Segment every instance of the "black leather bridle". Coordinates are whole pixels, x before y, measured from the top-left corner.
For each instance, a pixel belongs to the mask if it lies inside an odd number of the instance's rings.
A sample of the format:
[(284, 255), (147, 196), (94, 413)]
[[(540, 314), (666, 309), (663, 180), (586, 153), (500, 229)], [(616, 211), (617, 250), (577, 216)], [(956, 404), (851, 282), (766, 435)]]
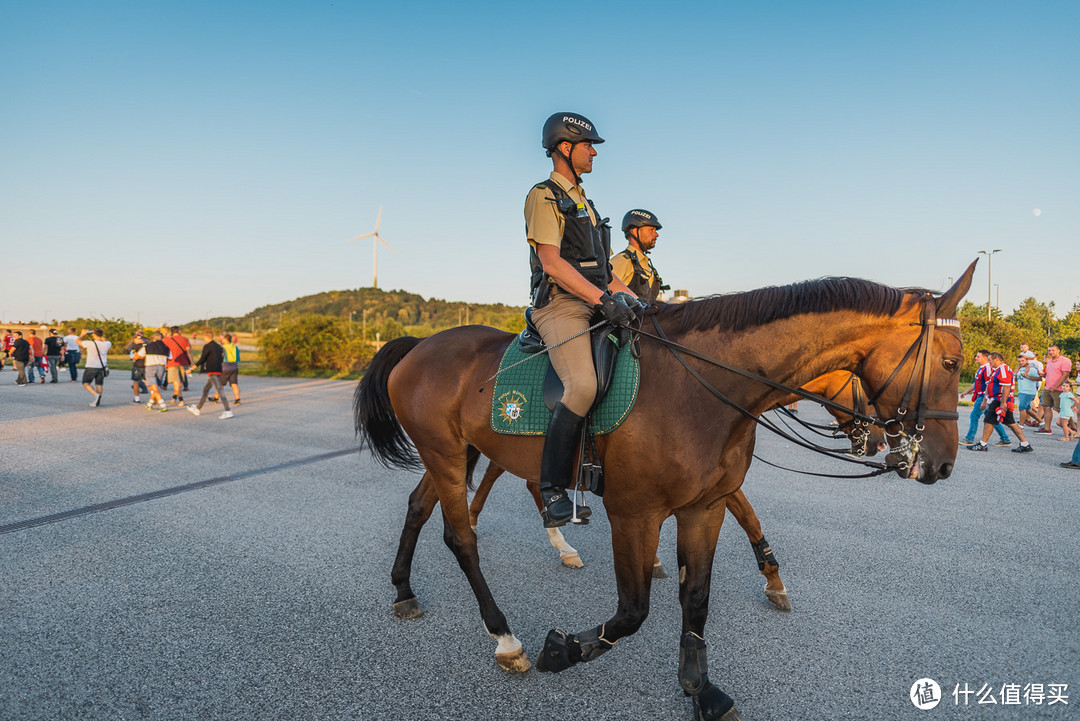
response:
[[(921, 325), (920, 333), (891, 374), (861, 409), (853, 409), (817, 394), (780, 383), (699, 352), (670, 340), (653, 314), (652, 319), (657, 332), (653, 334), (637, 327), (634, 333), (656, 340), (665, 346), (683, 366), (706, 390), (745, 417), (800, 446), (831, 457), (877, 469), (864, 476), (839, 476), (844, 477), (863, 477), (877, 475), (894, 470), (909, 470), (915, 461), (922, 441), (926, 419), (957, 420), (958, 412), (927, 408), (931, 358), (935, 329), (939, 328), (960, 338), (959, 320), (936, 317), (936, 298), (929, 292), (925, 292), (920, 299), (922, 306), (920, 321), (911, 325)], [(887, 437), (899, 439), (887, 454), (901, 457), (900, 463), (880, 463), (850, 456), (833, 449), (825, 448), (783, 430), (771, 421), (758, 417), (725, 395), (685, 361), (684, 354), (781, 391), (798, 396), (851, 416), (854, 423), (881, 427)], [(884, 419), (866, 414), (866, 406), (876, 407), (877, 402), (912, 358), (914, 362), (905, 391), (893, 417)], [(912, 398), (917, 390), (919, 399), (915, 411), (913, 434), (904, 429)], [(830, 474), (808, 474), (834, 477)], [(859, 375), (861, 364), (854, 374)]]

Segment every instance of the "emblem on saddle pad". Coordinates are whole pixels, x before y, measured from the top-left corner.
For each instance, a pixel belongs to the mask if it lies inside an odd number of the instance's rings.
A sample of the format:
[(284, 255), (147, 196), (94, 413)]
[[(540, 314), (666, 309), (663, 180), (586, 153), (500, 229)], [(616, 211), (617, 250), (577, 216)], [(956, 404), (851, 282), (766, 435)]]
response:
[(517, 390), (513, 390), (500, 395), (497, 400), (497, 405), (500, 419), (504, 422), (511, 423), (520, 419), (525, 405), (528, 401), (524, 394)]

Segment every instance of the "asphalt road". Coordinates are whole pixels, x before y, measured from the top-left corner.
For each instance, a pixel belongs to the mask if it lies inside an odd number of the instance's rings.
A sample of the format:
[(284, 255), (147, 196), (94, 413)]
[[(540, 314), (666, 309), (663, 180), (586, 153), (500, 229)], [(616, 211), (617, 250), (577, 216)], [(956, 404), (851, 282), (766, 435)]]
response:
[[(561, 673), (512, 676), (497, 668), (471, 592), (433, 521), (421, 534), (413, 585), (427, 615), (407, 622), (392, 615), (389, 573), (408, 496), (419, 477), (386, 470), (356, 453), (316, 458), (355, 447), (349, 408), (352, 382), (242, 378), (244, 401), (231, 421), (174, 410), (158, 415), (130, 403), (122, 374), (110, 377), (103, 407), (94, 409), (78, 383), (17, 388), (7, 369), (0, 377), (0, 527), (199, 481), (220, 481), (178, 493), (0, 534), (0, 719), (690, 719), (693, 715), (676, 679), (680, 618), (675, 579), (655, 581), (652, 612), (640, 631), (600, 659)], [(802, 477), (755, 463), (744, 487), (778, 556), (795, 610), (785, 614), (769, 605), (746, 537), (731, 517), (720, 535), (707, 636), (711, 677), (734, 697), (745, 721), (784, 719), (1075, 719), (1080, 701), (1080, 636), (1077, 632), (1080, 506), (1080, 473), (1058, 468), (1073, 446), (1036, 435), (1034, 454), (960, 452), (954, 476), (931, 487), (899, 479), (842, 480)], [(580, 631), (609, 618), (616, 604), (608, 526), (600, 508), (591, 526), (566, 531), (587, 564), (583, 571), (561, 568), (520, 479), (504, 478), (495, 488), (479, 527), (482, 564), (493, 591), (533, 661), (549, 627)], [(850, 470), (761, 434), (758, 451), (767, 459), (812, 470)], [(914, 682), (927, 676), (941, 684), (943, 700), (934, 710), (918, 711), (907, 696)], [(1014, 685), (1043, 684), (1046, 699), (1005, 706)], [(665, 523), (659, 555), (674, 569), (674, 522)], [(1049, 684), (1067, 684), (1068, 703), (1050, 704)], [(803, 415), (824, 420), (824, 413), (803, 403)], [(975, 691), (957, 706), (953, 689)]]

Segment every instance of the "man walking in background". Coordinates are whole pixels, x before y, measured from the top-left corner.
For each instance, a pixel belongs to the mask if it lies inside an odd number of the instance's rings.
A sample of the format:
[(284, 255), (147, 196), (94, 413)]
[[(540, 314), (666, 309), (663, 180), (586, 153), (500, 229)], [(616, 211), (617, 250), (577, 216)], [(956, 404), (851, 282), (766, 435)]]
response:
[(58, 383), (58, 372), (64, 347), (64, 342), (62, 338), (58, 336), (56, 329), (49, 329), (49, 336), (44, 340), (46, 358), (48, 362), (51, 379), (50, 383)]
[(33, 352), (34, 358), (28, 369), (28, 378), (30, 383), (35, 383), (35, 369), (40, 373), (40, 383), (45, 384), (45, 370), (41, 363), (44, 359), (44, 345), (41, 338), (38, 337), (35, 329), (31, 329), (28, 341), (31, 345)]
[(22, 387), (26, 387), (29, 385), (26, 373), (26, 369), (32, 361), (33, 357), (32, 347), (29, 342), (24, 339), (21, 331), (14, 331), (11, 355), (17, 374), (16, 384)]
[(1052, 434), (1053, 412), (1059, 405), (1062, 384), (1069, 379), (1073, 367), (1070, 359), (1062, 355), (1059, 346), (1053, 345), (1048, 350), (1046, 365), (1042, 375), (1045, 380), (1045, 384), (1040, 402), (1043, 409), (1043, 428), (1036, 430), (1037, 434)]
[(169, 357), (169, 350), (163, 339), (163, 335), (159, 330), (153, 333), (152, 340), (144, 346), (144, 374), (146, 382), (149, 388), (150, 400), (146, 405), (147, 409), (162, 412), (166, 411), (167, 407), (159, 391), (165, 372), (164, 370)]
[[(238, 384), (238, 367), (240, 355), (237, 345), (233, 343), (233, 336), (228, 333), (221, 333), (218, 338), (224, 354), (224, 359), (222, 365), (221, 384), (222, 390), (227, 385), (231, 386), (234, 398), (233, 405), (240, 405), (240, 396)], [(218, 397), (211, 397), (210, 402), (218, 402)]]
[(133, 339), (126, 345), (125, 349), (128, 353), (132, 363), (131, 375), (133, 395), (133, 403), (141, 403), (140, 391), (147, 392), (145, 381), (146, 342), (142, 330), (135, 332)]
[(10, 329), (4, 331), (2, 342), (2, 356), (0, 356), (0, 370), (3, 369), (5, 359), (10, 359), (15, 337)]
[(207, 400), (208, 394), (211, 388), (215, 389), (225, 410), (218, 418), (223, 419), (228, 419), (233, 417), (221, 385), (222, 364), (224, 355), (222, 346), (215, 342), (211, 331), (205, 331), (204, 336), (205, 343), (202, 348), (200, 357), (195, 364), (195, 368), (202, 368), (207, 374), (207, 380), (197, 406), (190, 406), (186, 407), (192, 414), (197, 416), (201, 415), (201, 409)]
[(69, 367), (71, 382), (76, 382), (78, 377), (77, 373), (77, 369), (80, 359), (81, 351), (79, 342), (80, 338), (76, 333), (76, 327), (70, 327), (68, 335), (64, 336), (63, 340), (66, 345), (64, 354), (63, 355), (65, 364)]
[(1018, 420), (1019, 424), (1023, 427), (1030, 425), (1039, 425), (1042, 420), (1041, 413), (1031, 404), (1035, 400), (1041, 378), (1039, 368), (1032, 362), (1036, 356), (1031, 350), (1023, 350), (1018, 358), (1019, 364), (1016, 372)]
[[(961, 445), (971, 446), (976, 440), (976, 436), (980, 423), (983, 419), (987, 404), (985, 396), (988, 382), (991, 373), (990, 352), (985, 349), (981, 349), (976, 352), (975, 361), (978, 366), (973, 384), (959, 395), (961, 400), (968, 393), (972, 393), (973, 407), (970, 416), (970, 423), (967, 435), (960, 441)], [(1011, 442), (1005, 429), (999, 422), (994, 421), (994, 428), (999, 436), (998, 446), (1011, 446)]]
[(182, 387), (185, 381), (184, 374), (184, 369), (190, 367), (191, 363), (190, 356), (190, 343), (185, 337), (181, 335), (179, 327), (173, 325), (170, 329), (170, 337), (163, 339), (170, 351), (170, 358), (166, 365), (167, 380), (173, 389), (172, 397), (174, 405), (181, 407), (185, 404), (182, 394)]
[[(83, 382), (84, 387), (94, 398), (90, 405), (94, 407), (100, 406), (103, 390), (103, 382), (108, 371), (107, 362), (107, 355), (112, 345), (111, 341), (105, 340), (102, 329), (94, 328), (92, 337), (88, 340), (79, 342), (87, 352), (86, 362), (84, 367)], [(89, 330), (83, 330), (79, 337), (89, 334)]]

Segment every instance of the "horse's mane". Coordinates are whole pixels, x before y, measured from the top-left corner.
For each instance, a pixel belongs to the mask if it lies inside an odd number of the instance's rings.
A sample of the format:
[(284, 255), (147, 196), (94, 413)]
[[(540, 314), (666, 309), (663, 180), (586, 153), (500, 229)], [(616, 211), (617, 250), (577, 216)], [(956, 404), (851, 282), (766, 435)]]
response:
[(845, 277), (829, 277), (781, 286), (772, 286), (745, 292), (715, 295), (678, 304), (659, 304), (656, 318), (671, 332), (713, 329), (736, 331), (765, 324), (800, 314), (827, 313), (841, 310), (851, 310), (874, 315), (887, 316), (897, 313), (906, 292), (926, 292), (919, 289), (900, 289), (861, 279)]

